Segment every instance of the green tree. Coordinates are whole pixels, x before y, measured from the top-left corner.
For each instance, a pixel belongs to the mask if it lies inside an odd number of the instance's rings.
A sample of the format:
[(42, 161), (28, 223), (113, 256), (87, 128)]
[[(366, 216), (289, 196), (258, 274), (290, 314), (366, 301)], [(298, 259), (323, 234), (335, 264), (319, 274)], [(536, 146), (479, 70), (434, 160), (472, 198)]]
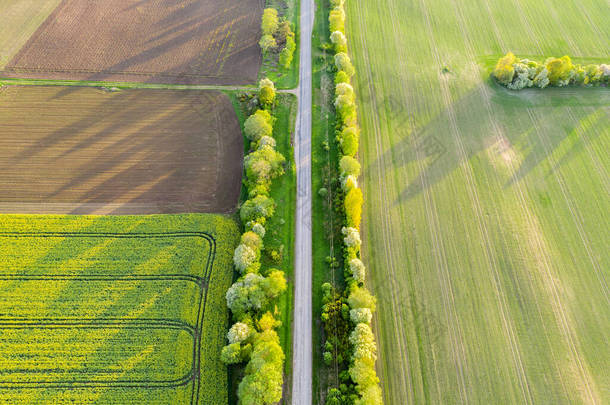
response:
[(359, 162), (354, 158), (350, 156), (343, 156), (340, 160), (339, 164), (340, 168), (341, 175), (342, 177), (349, 176), (353, 176), (358, 177), (360, 174), (360, 170), (361, 168)]
[(272, 118), (268, 111), (262, 110), (258, 110), (253, 114), (247, 118), (244, 124), (244, 131), (247, 138), (252, 141), (258, 141), (261, 137), (266, 136), (271, 136), (272, 132)]
[(566, 55), (561, 58), (550, 58), (545, 62), (545, 66), (548, 71), (548, 78), (551, 85), (556, 86), (564, 86), (568, 85), (575, 72), (574, 71), (574, 66), (569, 56)]
[(240, 208), (240, 216), (242, 223), (246, 223), (249, 221), (254, 221), (260, 223), (264, 223), (266, 219), (273, 215), (275, 208), (275, 203), (273, 199), (267, 196), (259, 195), (251, 199), (247, 200)]
[(259, 41), (259, 45), (263, 52), (268, 52), (268, 51), (277, 47), (277, 43), (273, 36), (271, 35), (263, 35)]
[(279, 23), (278, 13), (276, 9), (272, 8), (266, 8), (263, 12), (262, 20), (261, 25), (263, 35), (269, 35), (271, 36), (275, 34), (278, 29)]
[(334, 44), (335, 48), (335, 52), (347, 52), (347, 39), (344, 34), (340, 31), (335, 31), (331, 34), (330, 39), (333, 44)]
[(228, 365), (231, 364), (236, 364), (242, 362), (243, 360), (241, 356), (241, 347), (240, 343), (233, 343), (223, 347), (220, 358), (223, 363)]
[(371, 312), (375, 312), (376, 308), (376, 298), (371, 294), (369, 290), (364, 287), (360, 287), (356, 286), (352, 290), (347, 300), (350, 308), (353, 309), (363, 308), (367, 308), (371, 310)]
[(508, 52), (507, 54), (498, 61), (495, 68), (493, 72), (493, 76), (502, 84), (506, 86), (512, 82), (515, 73), (513, 65), (519, 61), (512, 52)]
[(354, 157), (358, 151), (359, 145), (359, 132), (358, 128), (354, 126), (350, 126), (343, 129), (340, 136), (340, 143), (343, 154), (349, 156)]
[(359, 229), (361, 220), (362, 207), (363, 201), (363, 196), (362, 192), (360, 188), (353, 188), (347, 192), (345, 197), (344, 204), (346, 216), (347, 226), (352, 227)]
[(266, 330), (259, 335), (255, 342), (250, 359), (245, 371), (246, 375), (239, 385), (238, 390), (239, 405), (264, 405), (275, 404), (281, 399), (282, 395), (283, 374), (282, 372), (284, 357), (283, 352), (279, 343), (279, 336), (272, 330)]
[(348, 77), (352, 77), (355, 73), (355, 69), (352, 64), (351, 60), (347, 54), (343, 52), (340, 52), (335, 55), (334, 60), (336, 68), (340, 71), (344, 71)]
[(260, 80), (259, 87), (259, 100), (262, 105), (267, 108), (273, 105), (276, 95), (276, 90), (274, 84), (271, 80), (265, 78)]
[(338, 31), (344, 33), (345, 31), (345, 13), (342, 6), (336, 7), (331, 10), (329, 16), (329, 24), (330, 32)]

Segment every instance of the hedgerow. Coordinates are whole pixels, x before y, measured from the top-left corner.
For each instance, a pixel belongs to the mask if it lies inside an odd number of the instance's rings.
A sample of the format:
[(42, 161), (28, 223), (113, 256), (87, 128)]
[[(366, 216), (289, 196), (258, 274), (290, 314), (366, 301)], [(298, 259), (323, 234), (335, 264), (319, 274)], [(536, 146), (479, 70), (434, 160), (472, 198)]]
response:
[(610, 82), (610, 65), (604, 64), (598, 65), (592, 64), (584, 66), (572, 63), (571, 58), (567, 55), (560, 58), (547, 58), (545, 62), (541, 63), (527, 59), (520, 59), (510, 52), (498, 60), (492, 75), (499, 83), (513, 90), (520, 90), (524, 88), (534, 87), (543, 88), (550, 86), (562, 87), (567, 86), (607, 86)]
[[(227, 335), (228, 344), (222, 349), (221, 360), (227, 364), (247, 363), (244, 377), (238, 387), (237, 394), (241, 405), (264, 405), (278, 402), (282, 395), (284, 355), (275, 329), (282, 323), (275, 318), (277, 298), (288, 288), (284, 272), (273, 268), (264, 268), (261, 264), (261, 252), (265, 249), (263, 239), (268, 230), (264, 227), (274, 214), (277, 203), (268, 195), (273, 180), (284, 174), (285, 157), (275, 149), (276, 143), (272, 136), (275, 119), (270, 113), (275, 102), (275, 86), (269, 79), (262, 79), (259, 86), (258, 100), (261, 107), (244, 122), (244, 134), (250, 141), (250, 152), (244, 157), (244, 183), (249, 198), (240, 206), (239, 214), (244, 230), (233, 257), (234, 268), (241, 275), (226, 293), (226, 302), (231, 312), (234, 323)], [(273, 28), (273, 13), (269, 13), (265, 24)]]
[(279, 63), (284, 69), (288, 69), (291, 65), (296, 47), (295, 34), (289, 21), (278, 16), (278, 11), (272, 7), (264, 8), (261, 24), (262, 35), (260, 40), (259, 45), (264, 53), (272, 52), (279, 53)]
[(376, 306), (376, 299), (365, 286), (366, 269), (361, 259), (361, 238), (359, 233), (363, 201), (363, 195), (357, 180), (361, 170), (361, 166), (356, 158), (360, 135), (354, 90), (350, 82), (356, 72), (348, 53), (348, 42), (344, 32), (345, 20), (344, 0), (330, 0), (332, 9), (329, 14), (330, 38), (334, 50), (335, 80), (335, 93), (334, 106), (337, 114), (336, 137), (340, 152), (339, 166), (341, 190), (336, 195), (344, 216), (343, 238), (344, 274), (347, 286), (342, 292), (335, 290), (329, 283), (322, 286), (324, 293), (322, 315), (325, 333), (324, 361), (329, 365), (334, 361), (341, 367), (339, 386), (330, 389), (326, 399), (327, 404), (346, 404), (373, 405), (382, 404), (382, 395), (375, 369), (375, 363), (377, 356), (377, 348), (370, 325)]

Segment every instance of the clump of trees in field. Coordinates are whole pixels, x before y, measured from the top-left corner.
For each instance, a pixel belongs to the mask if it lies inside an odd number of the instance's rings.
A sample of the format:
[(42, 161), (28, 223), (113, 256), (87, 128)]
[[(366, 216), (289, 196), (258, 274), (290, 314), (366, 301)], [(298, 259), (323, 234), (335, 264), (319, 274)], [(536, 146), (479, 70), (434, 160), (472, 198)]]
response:
[(339, 291), (329, 283), (323, 284), (323, 305), (321, 317), (324, 326), (325, 336), (323, 359), (327, 365), (338, 364), (340, 370), (338, 386), (330, 388), (326, 400), (326, 405), (352, 404), (357, 405), (382, 405), (382, 395), (375, 369), (375, 362), (377, 358), (377, 347), (371, 327), (372, 318), (376, 308), (376, 299), (366, 287), (366, 268), (361, 258), (361, 244), (360, 227), (364, 198), (357, 179), (362, 169), (356, 157), (358, 152), (360, 132), (354, 89), (351, 84), (351, 78), (357, 73), (348, 54), (348, 41), (345, 35), (345, 19), (344, 0), (330, 0), (332, 8), (329, 15), (330, 41), (334, 50), (335, 86), (334, 105), (337, 117), (335, 137), (340, 153), (338, 164), (341, 190), (337, 193), (343, 215), (342, 241), (344, 270), (346, 289)]
[(262, 18), (261, 27), (262, 35), (259, 44), (264, 54), (272, 53), (277, 54), (279, 63), (285, 70), (291, 66), (296, 46), (295, 34), (289, 21), (278, 16), (278, 12), (275, 8), (269, 7), (264, 9)]
[(543, 88), (550, 86), (560, 87), (569, 86), (607, 86), (610, 82), (610, 65), (603, 64), (599, 65), (594, 64), (584, 65), (574, 64), (569, 56), (564, 56), (560, 58), (550, 57), (543, 63), (527, 59), (520, 59), (510, 52), (498, 61), (492, 74), (499, 83), (513, 90), (519, 90), (532, 87)]
[[(239, 244), (234, 252), (233, 261), (235, 269), (240, 276), (226, 293), (226, 300), (234, 322), (227, 335), (228, 344), (222, 349), (221, 360), (226, 364), (247, 363), (244, 377), (239, 385), (237, 394), (241, 405), (264, 405), (277, 403), (282, 397), (284, 355), (276, 329), (282, 323), (275, 318), (277, 298), (288, 288), (284, 272), (274, 268), (264, 268), (261, 263), (261, 252), (265, 249), (264, 242), (267, 220), (274, 215), (276, 204), (269, 194), (273, 180), (284, 174), (285, 157), (276, 150), (276, 142), (272, 136), (275, 119), (271, 114), (275, 99), (275, 87), (272, 81), (263, 78), (259, 85), (258, 99), (260, 108), (247, 118), (244, 124), (244, 134), (250, 142), (250, 151), (244, 159), (245, 182), (248, 198), (240, 207), (239, 214), (244, 230)], [(270, 13), (262, 18), (264, 28), (272, 29), (275, 24), (274, 13)]]

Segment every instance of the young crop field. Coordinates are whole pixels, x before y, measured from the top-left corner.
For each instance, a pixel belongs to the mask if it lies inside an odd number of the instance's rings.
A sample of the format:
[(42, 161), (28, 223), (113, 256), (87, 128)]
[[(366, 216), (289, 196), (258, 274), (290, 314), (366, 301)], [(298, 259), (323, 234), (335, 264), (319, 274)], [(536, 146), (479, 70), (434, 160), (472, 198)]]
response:
[(193, 214), (157, 216), (32, 216), (0, 215), (0, 243), (3, 251), (0, 263), (0, 403), (78, 404), (227, 404), (227, 370), (218, 357), (225, 340), (228, 317), (224, 295), (232, 280), (231, 257), (239, 237), (236, 223), (219, 215)]
[(362, 130), (360, 155), (365, 193), (364, 254), (371, 286), (379, 301), (375, 322), (380, 349), (379, 371), (387, 404), (496, 403), (500, 404), (569, 403), (601, 404), (610, 402), (610, 376), (608, 369), (610, 324), (609, 271), (610, 154), (610, 92), (608, 88), (530, 89), (515, 93), (495, 84), (488, 76), (498, 58), (508, 51), (538, 60), (570, 54), (577, 63), (610, 63), (610, 7), (606, 1), (447, 0), (347, 0), (349, 42), (357, 73), (356, 85)]
[(189, 84), (252, 84), (256, 81), (262, 58), (258, 44), (262, 7), (261, 0), (188, 0), (179, 2), (154, 0), (107, 0), (102, 2), (82, 0), (64, 0), (57, 6), (58, 1), (39, 1), (5, 0), (0, 5), (3, 24), (0, 33), (0, 47), (0, 75), (7, 77), (88, 80), (100, 80)]
[(243, 141), (238, 120), (230, 100), (225, 94), (213, 91), (124, 90), (118, 91), (71, 87), (5, 86), (0, 89), (0, 213), (140, 214), (196, 212), (227, 213), (235, 210), (240, 192), (243, 150)]

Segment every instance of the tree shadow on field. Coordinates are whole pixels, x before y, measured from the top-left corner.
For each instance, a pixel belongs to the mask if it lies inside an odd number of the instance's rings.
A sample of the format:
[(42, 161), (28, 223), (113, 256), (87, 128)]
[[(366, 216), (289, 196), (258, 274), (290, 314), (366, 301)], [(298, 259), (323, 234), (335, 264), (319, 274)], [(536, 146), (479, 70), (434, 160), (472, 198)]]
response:
[[(412, 124), (412, 118), (405, 118), (409, 103), (397, 98), (385, 100), (384, 104), (389, 112), (386, 117), (398, 141), (364, 169), (370, 172), (391, 171), (398, 167), (404, 169), (408, 166), (418, 165), (416, 177), (411, 179), (401, 191), (395, 203), (399, 204), (418, 195), (426, 188), (432, 187), (443, 180), (466, 162), (474, 162), (478, 165), (484, 164), (487, 170), (495, 170), (493, 162), (497, 161), (513, 171), (503, 187), (508, 187), (524, 178), (541, 163), (571, 134), (580, 133), (587, 137), (587, 142), (593, 142), (601, 133), (587, 130), (595, 127), (585, 122), (592, 119), (602, 122), (610, 117), (610, 91), (603, 89), (567, 89), (567, 94), (561, 94), (559, 89), (551, 89), (552, 95), (535, 89), (519, 92), (513, 92), (492, 84), (484, 83), (439, 112), (433, 120), (419, 127)], [(583, 146), (583, 139), (579, 136), (573, 138), (570, 152), (564, 155), (551, 170), (557, 170), (574, 158)], [(482, 85), (492, 94), (490, 103), (492, 116), (497, 126), (492, 123), (485, 105)], [(487, 151), (489, 156), (483, 155)]]
[[(22, 93), (25, 107), (19, 108), (20, 102), (13, 100), (21, 114), (37, 115), (37, 121), (8, 113), (0, 143), (6, 142), (0, 161), (0, 169), (4, 174), (4, 181), (0, 181), (0, 202), (18, 204), (33, 204), (36, 213), (49, 213), (53, 204), (61, 213), (82, 214), (100, 213), (137, 214), (199, 212), (229, 213), (235, 210), (240, 189), (243, 154), (243, 141), (238, 121), (230, 101), (226, 95), (213, 91), (168, 92), (163, 90), (128, 90), (108, 94), (92, 88), (80, 88), (77, 92), (57, 98), (56, 93), (63, 91), (59, 87), (15, 87), (17, 94)], [(27, 94), (39, 95), (35, 104)], [(61, 205), (74, 207), (66, 213)], [(11, 118), (24, 124), (11, 125)], [(20, 133), (30, 134), (25, 140)], [(56, 117), (65, 117), (68, 123)]]

